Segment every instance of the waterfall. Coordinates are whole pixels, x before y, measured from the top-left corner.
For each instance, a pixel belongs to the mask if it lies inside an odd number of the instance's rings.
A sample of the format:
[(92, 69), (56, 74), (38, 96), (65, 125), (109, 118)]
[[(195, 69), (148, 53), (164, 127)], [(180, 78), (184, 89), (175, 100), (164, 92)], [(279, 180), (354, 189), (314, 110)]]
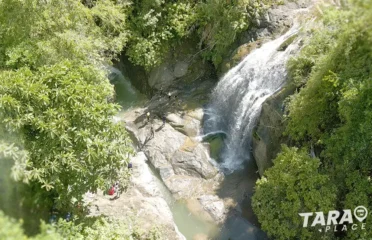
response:
[(226, 133), (225, 145), (222, 150), (220, 167), (227, 173), (234, 171), (243, 167), (245, 161), (249, 160), (251, 153), (250, 148), (252, 132), (261, 110), (261, 106), (266, 99), (282, 87), (286, 78), (286, 69), (285, 65), (291, 54), (297, 48), (296, 44), (291, 44), (283, 51), (278, 51), (278, 48), (289, 38), (298, 32), (298, 27), (294, 26), (287, 33), (276, 39), (262, 45), (262, 47), (253, 51), (240, 63), (223, 76), (213, 91), (211, 98), (211, 102), (205, 110), (204, 133), (206, 134), (217, 131), (222, 131)]

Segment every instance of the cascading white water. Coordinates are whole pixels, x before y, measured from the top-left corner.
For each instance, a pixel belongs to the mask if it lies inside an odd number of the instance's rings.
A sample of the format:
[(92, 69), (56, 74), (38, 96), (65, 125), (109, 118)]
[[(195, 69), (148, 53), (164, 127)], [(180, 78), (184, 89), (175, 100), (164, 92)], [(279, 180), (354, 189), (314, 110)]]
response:
[(204, 133), (208, 133), (218, 131), (224, 131), (227, 135), (224, 148), (221, 154), (221, 168), (228, 173), (243, 167), (243, 162), (250, 158), (250, 145), (252, 132), (264, 101), (281, 87), (285, 81), (286, 77), (286, 71), (285, 66), (288, 59), (295, 48), (297, 48), (296, 44), (291, 44), (283, 51), (277, 51), (282, 43), (298, 31), (298, 27), (294, 26), (287, 33), (273, 41), (263, 44), (261, 48), (255, 50), (251, 53), (240, 63), (226, 74), (219, 82), (212, 93), (211, 103), (205, 111), (206, 115), (206, 119), (204, 123)]

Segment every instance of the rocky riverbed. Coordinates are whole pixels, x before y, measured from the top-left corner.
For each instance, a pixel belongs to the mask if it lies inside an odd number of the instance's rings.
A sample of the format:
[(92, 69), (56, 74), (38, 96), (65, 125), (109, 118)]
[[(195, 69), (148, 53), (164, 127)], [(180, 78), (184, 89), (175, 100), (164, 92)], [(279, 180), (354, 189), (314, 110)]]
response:
[(147, 163), (147, 158), (143, 152), (139, 152), (131, 159), (132, 165), (133, 163), (132, 173), (128, 190), (119, 197), (107, 195), (101, 191), (96, 194), (87, 193), (85, 198), (86, 202), (90, 204), (90, 216), (98, 216), (102, 214), (112, 218), (121, 219), (125, 221), (132, 221), (131, 223), (132, 227), (139, 226), (145, 231), (151, 231), (154, 227), (158, 227), (166, 238), (167, 239), (183, 240), (185, 238), (178, 230), (177, 226), (175, 225), (172, 213), (167, 203), (163, 194), (160, 190), (155, 178), (150, 169)]
[[(134, 66), (131, 68), (124, 55), (121, 61), (127, 64), (116, 63), (116, 67), (135, 85), (146, 86), (139, 90), (148, 95), (150, 99), (139, 106), (128, 109), (120, 113), (115, 120), (126, 127), (132, 138), (137, 154), (132, 158), (133, 170), (129, 190), (118, 199), (113, 200), (101, 193), (86, 196), (91, 203), (91, 216), (102, 214), (117, 218), (135, 217), (141, 226), (148, 230), (155, 225), (161, 226), (167, 239), (185, 239), (178, 229), (167, 197), (156, 179), (156, 174), (174, 199), (182, 203), (190, 214), (196, 216), (199, 220), (220, 226), (221, 232), (195, 234), (187, 239), (207, 239), (211, 237), (224, 240), (233, 235), (237, 239), (265, 239), (265, 235), (259, 230), (257, 221), (250, 207), (250, 199), (256, 179), (270, 164), (281, 137), (281, 116), (284, 112), (280, 107), (283, 100), (289, 94), (287, 90), (278, 93), (265, 101), (262, 114), (255, 132), (257, 136), (253, 141), (253, 152), (256, 162), (252, 161), (240, 172), (227, 176), (221, 172), (217, 161), (218, 151), (215, 142), (224, 142), (220, 135), (210, 141), (202, 142), (205, 105), (209, 100), (209, 96), (216, 84), (217, 79), (238, 63), (253, 50), (276, 36), (285, 32), (293, 23), (294, 12), (299, 12), (311, 5), (313, 1), (287, 2), (271, 9), (258, 20), (256, 26), (240, 36), (229, 54), (217, 70), (197, 54), (198, 50), (192, 40), (186, 43), (176, 52), (170, 54), (163, 64), (147, 72)], [(279, 132), (274, 132), (266, 127), (268, 123), (278, 125)]]

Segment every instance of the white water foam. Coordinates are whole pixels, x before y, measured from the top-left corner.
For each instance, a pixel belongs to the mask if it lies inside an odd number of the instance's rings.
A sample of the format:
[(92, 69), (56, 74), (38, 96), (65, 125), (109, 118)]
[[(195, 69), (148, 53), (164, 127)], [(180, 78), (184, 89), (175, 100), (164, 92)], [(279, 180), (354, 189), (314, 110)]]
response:
[(298, 46), (294, 44), (289, 45), (284, 51), (277, 51), (281, 44), (298, 32), (298, 27), (294, 26), (284, 35), (272, 41), (263, 44), (261, 48), (255, 50), (245, 57), (244, 60), (226, 74), (219, 82), (212, 93), (211, 103), (205, 111), (206, 117), (204, 124), (204, 133), (207, 134), (212, 132), (221, 131), (225, 132), (227, 135), (224, 148), (221, 154), (222, 161), (219, 166), (226, 172), (230, 173), (235, 170), (242, 168), (244, 161), (250, 158), (250, 149), (252, 132), (264, 101), (283, 86), (286, 78), (286, 63), (290, 56)]

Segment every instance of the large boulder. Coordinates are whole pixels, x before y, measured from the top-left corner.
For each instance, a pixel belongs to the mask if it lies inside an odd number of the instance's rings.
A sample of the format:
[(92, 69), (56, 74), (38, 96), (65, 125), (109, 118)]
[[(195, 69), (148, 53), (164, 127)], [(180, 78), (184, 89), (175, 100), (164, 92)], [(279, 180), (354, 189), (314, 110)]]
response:
[(167, 64), (169, 63), (166, 62), (157, 67), (156, 67), (150, 72), (148, 82), (151, 87), (157, 89), (165, 89), (169, 87), (173, 82), (176, 78), (176, 76), (174, 75), (172, 67)]
[(165, 116), (165, 122), (156, 115), (152, 116), (149, 121), (145, 118), (140, 117), (145, 115), (146, 109), (135, 109), (124, 114), (123, 118), (126, 123), (126, 127), (133, 137), (138, 146), (146, 155), (149, 159), (152, 165), (159, 171), (160, 175), (164, 182), (174, 175), (182, 176), (186, 179), (192, 178), (208, 180), (214, 178), (218, 173), (218, 169), (214, 166), (213, 161), (209, 155), (208, 147), (206, 146), (196, 138), (200, 127), (200, 110), (195, 110), (182, 113), (183, 114), (170, 113)]
[(211, 215), (214, 220), (217, 220), (217, 222), (223, 222), (225, 219), (226, 214), (227, 210), (225, 206), (224, 201), (215, 195), (204, 195), (198, 198), (198, 199), (201, 205), (204, 206), (205, 210)]
[(142, 149), (148, 157), (153, 166), (158, 169), (163, 180), (165, 180), (174, 174), (186, 176), (190, 176), (198, 178), (209, 179), (213, 178), (218, 172), (212, 163), (207, 150), (203, 144), (176, 130), (168, 123), (163, 124), (162, 120), (152, 119), (151, 123), (142, 122), (137, 127), (133, 124), (129, 123), (127, 129), (135, 134), (137, 141)]
[(175, 64), (174, 69), (174, 76), (178, 78), (185, 76), (188, 70), (189, 64), (188, 62), (184, 61), (179, 61)]
[(199, 54), (196, 53), (200, 51), (198, 47), (199, 40), (195, 35), (176, 44), (167, 54), (160, 65), (154, 67), (149, 71), (147, 81), (150, 86), (155, 90), (159, 90), (168, 91), (173, 88), (178, 88), (182, 86), (186, 89), (195, 82), (199, 82), (211, 79), (215, 80), (215, 70), (212, 64), (208, 61), (204, 61), (203, 57)]
[(280, 150), (281, 144), (286, 143), (287, 139), (283, 134), (285, 127), (283, 120), (284, 110), (285, 112), (284, 103), (285, 99), (290, 95), (294, 93), (295, 87), (289, 84), (283, 88), (279, 91), (264, 101), (259, 119), (256, 127), (253, 132), (253, 137), (252, 146), (253, 154), (261, 177), (266, 169), (272, 166), (272, 161), (276, 156)]
[(262, 45), (263, 39), (262, 39), (255, 41), (246, 43), (240, 46), (232, 52), (232, 53), (229, 58), (225, 58), (221, 66), (220, 70), (220, 74), (224, 74), (225, 73), (230, 69), (237, 65), (239, 63), (249, 54), (254, 50), (258, 48)]
[(111, 196), (105, 195), (101, 192), (94, 195), (92, 194), (86, 194), (85, 201), (90, 203), (90, 216), (95, 216), (104, 215), (112, 218), (121, 219), (125, 221), (130, 221), (135, 218), (134, 225), (140, 226), (144, 232), (148, 232), (156, 226), (161, 229), (163, 238), (171, 240), (175, 239), (180, 240), (185, 240), (185, 238), (178, 230), (173, 218), (172, 213), (165, 199), (163, 194), (160, 190), (155, 177), (146, 163), (147, 159), (144, 153), (140, 152), (134, 157), (130, 159), (133, 165), (129, 188), (126, 192), (122, 193), (121, 197), (116, 199)]
[[(122, 118), (125, 122), (125, 126), (132, 136), (138, 146), (146, 155), (151, 163), (158, 172), (162, 181), (176, 199), (181, 200), (181, 199), (193, 202), (198, 204), (187, 205), (191, 207), (190, 211), (199, 216), (205, 220), (215, 223), (222, 223), (228, 212), (223, 199), (219, 198), (216, 193), (223, 178), (216, 165), (210, 157), (208, 144), (200, 141), (197, 136), (203, 116), (203, 110), (198, 108), (191, 110), (186, 110), (182, 112), (174, 112), (166, 114), (165, 123), (156, 116), (148, 121), (143, 117), (149, 109), (134, 109), (125, 113)], [(187, 125), (194, 130), (186, 136)], [(191, 206), (198, 206), (197, 213)], [(152, 108), (152, 113), (156, 113), (156, 109)]]

